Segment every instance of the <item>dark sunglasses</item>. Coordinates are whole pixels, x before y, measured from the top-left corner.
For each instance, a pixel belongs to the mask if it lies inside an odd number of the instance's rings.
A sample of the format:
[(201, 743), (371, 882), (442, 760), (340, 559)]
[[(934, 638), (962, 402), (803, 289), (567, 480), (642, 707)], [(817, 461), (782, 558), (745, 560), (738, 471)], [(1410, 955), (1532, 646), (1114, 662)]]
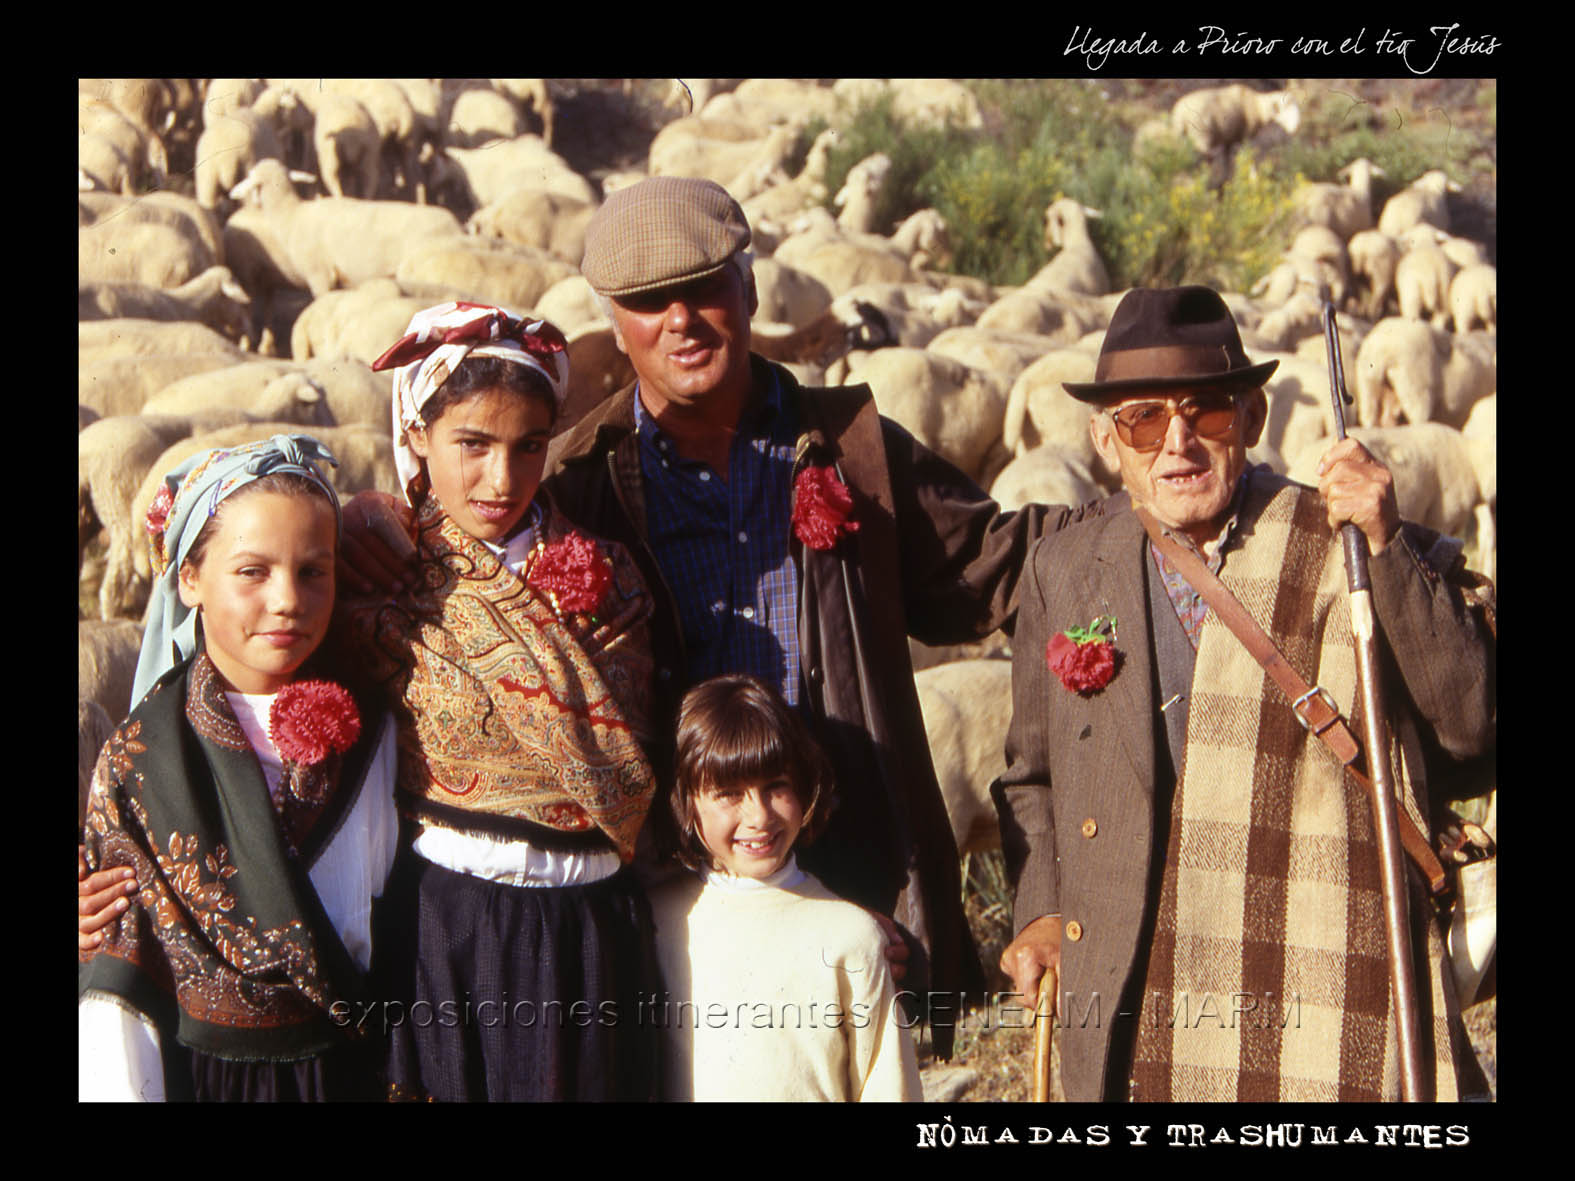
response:
[(1127, 404), (1111, 412), (1117, 432), (1123, 443), (1140, 452), (1154, 451), (1162, 446), (1172, 417), (1180, 413), (1194, 434), (1207, 439), (1219, 439), (1228, 436), (1236, 423), (1238, 406), (1236, 395), (1230, 392), (1217, 391), (1199, 393), (1180, 399), (1175, 398)]

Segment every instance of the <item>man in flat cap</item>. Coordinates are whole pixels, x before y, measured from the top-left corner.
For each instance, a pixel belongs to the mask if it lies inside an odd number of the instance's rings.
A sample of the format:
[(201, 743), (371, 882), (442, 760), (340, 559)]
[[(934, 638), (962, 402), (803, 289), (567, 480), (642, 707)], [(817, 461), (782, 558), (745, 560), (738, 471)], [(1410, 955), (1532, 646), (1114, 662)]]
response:
[(910, 635), (932, 645), (977, 639), (1011, 619), (1017, 572), (1035, 535), (1076, 515), (1062, 508), (1004, 514), (971, 480), (879, 414), (868, 387), (803, 388), (786, 369), (750, 353), (750, 319), (757, 306), (744, 214), (726, 190), (708, 180), (656, 177), (610, 195), (588, 226), (582, 273), (605, 303), (637, 378), (554, 442), (545, 485), (580, 525), (631, 549), (658, 601), (652, 635), (658, 673), (656, 718), (672, 718), (684, 689), (722, 671), (757, 673), (801, 709), (834, 762), (839, 801), (825, 833), (803, 854), (804, 865), (840, 894), (899, 921), (919, 942), (903, 986), (935, 990), (936, 1049), (949, 1055), (946, 1009), (956, 1010), (958, 990), (982, 990), (983, 977), (961, 908), (958, 857), (927, 746), (907, 644)]
[[(1224, 301), (1205, 287), (1131, 291), (1115, 309), (1092, 381), (1064, 387), (1090, 406), (1093, 443), (1125, 484), (1103, 514), (1038, 540), (1024, 575), (1013, 647), (1013, 709), (1005, 772), (994, 788), (1015, 897), (1015, 938), (1001, 959), (1019, 992), (1034, 998), (1044, 972), (1052, 972), (1066, 1098), (1201, 1101), (1395, 1099), (1398, 1075), (1374, 827), (1367, 797), (1328, 748), (1299, 722), (1288, 699), (1178, 566), (1202, 586), (1210, 569), (1277, 644), (1286, 661), (1348, 714), (1355, 709), (1355, 662), (1339, 524), (1353, 521), (1368, 538), (1375, 609), (1396, 674), (1388, 678), (1396, 782), (1411, 820), (1425, 833), (1429, 806), (1424, 762), (1468, 758), (1492, 747), (1496, 726), (1491, 586), (1463, 570), (1458, 543), (1400, 521), (1388, 472), (1351, 438), (1326, 453), (1317, 492), (1246, 462), (1267, 418), (1263, 383), (1277, 363), (1251, 364)], [(1451, 1098), (1480, 1086), (1430, 904), (1412, 890), (1426, 1097)]]

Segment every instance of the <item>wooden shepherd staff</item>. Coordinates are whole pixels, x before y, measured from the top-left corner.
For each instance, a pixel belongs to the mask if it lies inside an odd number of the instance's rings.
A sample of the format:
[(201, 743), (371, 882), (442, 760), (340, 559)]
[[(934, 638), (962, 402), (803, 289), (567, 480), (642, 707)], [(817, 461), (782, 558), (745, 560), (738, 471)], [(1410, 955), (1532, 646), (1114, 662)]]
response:
[(1033, 1087), (1033, 1098), (1035, 1102), (1047, 1102), (1050, 1097), (1051, 1045), (1057, 973), (1048, 967), (1041, 978), (1034, 1012)]
[[(1386, 719), (1383, 709), (1375, 618), (1372, 608), (1368, 541), (1356, 524), (1348, 522), (1341, 528), (1347, 574), (1353, 637), (1356, 651), (1369, 773), (1368, 780), (1377, 838), (1391, 986), (1399, 1042), (1401, 1099), (1411, 1103), (1421, 1099), (1422, 1066), (1416, 986), (1410, 945), (1406, 886), (1395, 795), (1389, 761)], [(1329, 361), (1336, 441), (1345, 439), (1344, 404), (1351, 400), (1345, 386), (1333, 306), (1327, 297), (1323, 298), (1322, 315)]]

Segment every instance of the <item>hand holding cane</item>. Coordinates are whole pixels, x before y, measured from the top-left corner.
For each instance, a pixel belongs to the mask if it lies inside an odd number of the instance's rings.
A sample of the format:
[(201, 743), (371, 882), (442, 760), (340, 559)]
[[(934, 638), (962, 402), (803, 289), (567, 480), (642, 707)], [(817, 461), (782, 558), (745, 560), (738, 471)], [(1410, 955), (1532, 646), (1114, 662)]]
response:
[[(1399, 1041), (1401, 1098), (1407, 1102), (1420, 1101), (1422, 1069), (1416, 985), (1410, 944), (1406, 886), (1398, 820), (1398, 808), (1389, 761), (1386, 720), (1383, 709), (1376, 625), (1372, 604), (1368, 541), (1361, 529), (1349, 521), (1341, 527), (1364, 720), (1369, 789), (1378, 844), (1381, 887), (1391, 985)], [(1333, 305), (1325, 295), (1322, 314), (1329, 364), (1336, 441), (1345, 439), (1344, 404), (1351, 401), (1345, 387)]]

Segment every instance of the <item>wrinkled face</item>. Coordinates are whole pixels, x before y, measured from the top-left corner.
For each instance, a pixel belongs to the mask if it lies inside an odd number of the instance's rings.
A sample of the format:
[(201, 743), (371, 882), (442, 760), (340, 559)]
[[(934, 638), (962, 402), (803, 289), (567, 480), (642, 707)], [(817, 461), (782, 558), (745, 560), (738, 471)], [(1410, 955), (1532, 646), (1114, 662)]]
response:
[(746, 284), (735, 266), (729, 265), (712, 274), (683, 284), (616, 298), (612, 302), (615, 337), (620, 350), (627, 354), (639, 378), (642, 397), (656, 415), (669, 407), (689, 408), (718, 392), (740, 396), (747, 393), (751, 380), (748, 354), (750, 342), (749, 321), (758, 304), (753, 283)]
[(330, 621), (334, 604), (335, 517), (333, 508), (321, 497), (239, 491), (224, 501), (199, 567), (187, 562), (180, 570), (178, 585), (181, 602), (199, 610), (208, 657), (232, 689), (249, 694), (270, 694), (283, 687), (322, 641)]
[(1181, 530), (1199, 544), (1217, 536), (1232, 499), (1237, 480), (1246, 467), (1246, 450), (1257, 442), (1266, 418), (1266, 401), (1261, 389), (1238, 396), (1233, 421), (1220, 437), (1210, 438), (1198, 433), (1188, 412), (1174, 413), (1193, 395), (1203, 399), (1217, 394), (1217, 387), (1197, 386), (1138, 392), (1107, 404), (1105, 409), (1131, 422), (1146, 414), (1172, 412), (1160, 445), (1145, 452), (1123, 441), (1108, 413), (1094, 413), (1090, 426), (1095, 448), (1106, 461), (1120, 471), (1124, 487), (1138, 503), (1148, 508), (1163, 524)]
[(530, 506), (542, 477), (553, 416), (546, 400), (498, 388), (479, 392), (447, 407), (430, 428), (412, 427), (406, 432), (412, 452), (424, 460), (432, 492), (447, 513), (464, 531), (479, 539), (499, 544), (515, 530)]
[(790, 779), (780, 775), (770, 780), (723, 787), (706, 787), (695, 796), (695, 812), (700, 838), (717, 866), (738, 877), (764, 879), (783, 866), (804, 824), (803, 805)]

